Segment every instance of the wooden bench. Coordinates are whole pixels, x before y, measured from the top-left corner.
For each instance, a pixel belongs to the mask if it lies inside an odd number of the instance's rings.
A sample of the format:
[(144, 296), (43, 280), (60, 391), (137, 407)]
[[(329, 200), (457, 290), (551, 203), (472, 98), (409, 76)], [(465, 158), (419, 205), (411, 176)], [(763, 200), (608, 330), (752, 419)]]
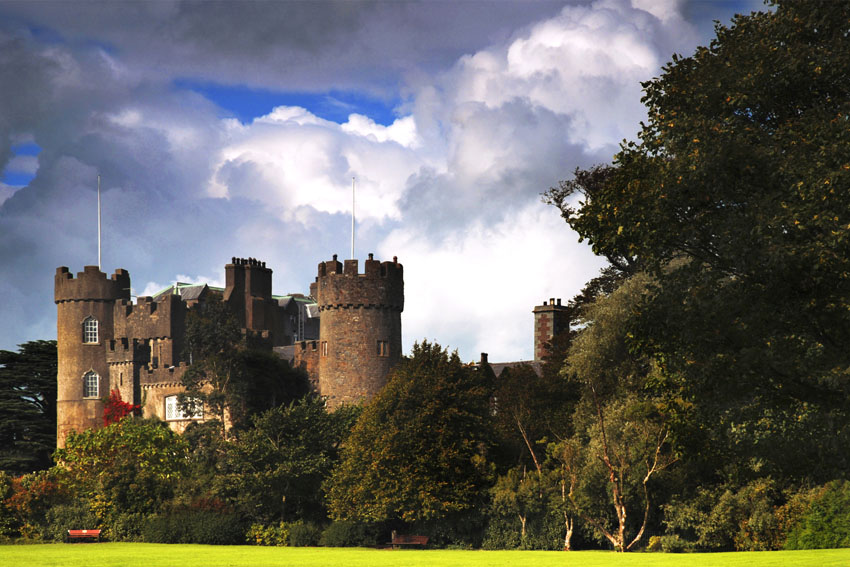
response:
[(390, 544), (394, 550), (396, 547), (411, 546), (420, 546), (424, 548), (427, 544), (429, 540), (429, 536), (409, 535), (397, 535), (392, 538)]
[(68, 540), (78, 540), (82, 541), (87, 540), (91, 540), (100, 541), (100, 536), (101, 530), (97, 529), (95, 530), (67, 530), (67, 536)]

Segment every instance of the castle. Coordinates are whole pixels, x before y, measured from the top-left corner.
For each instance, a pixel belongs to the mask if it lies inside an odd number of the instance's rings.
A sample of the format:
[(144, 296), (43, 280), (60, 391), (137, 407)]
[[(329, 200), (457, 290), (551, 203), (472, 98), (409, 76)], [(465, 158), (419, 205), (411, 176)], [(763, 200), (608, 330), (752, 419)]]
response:
[(401, 358), (401, 315), (404, 305), (403, 267), (397, 260), (380, 262), (370, 253), (360, 274), (357, 259), (339, 262), (337, 258), (318, 264), (318, 275), (310, 287), (310, 297), (300, 295), (272, 296), (272, 270), (259, 260), (235, 258), (225, 266), (225, 288), (176, 283), (151, 297), (139, 297), (135, 303), (131, 302), (129, 272), (120, 268), (109, 278), (96, 266), (87, 266), (74, 277), (66, 266), (56, 269), (54, 298), (57, 305), (58, 388), (57, 393), (57, 444), (61, 447), (69, 430), (81, 431), (101, 426), (103, 409), (101, 399), (117, 388), (123, 401), (142, 405), (143, 417), (158, 417), (179, 433), (194, 420), (203, 420), (203, 413), (185, 416), (176, 401), (183, 388), (180, 379), (191, 361), (183, 351), (187, 313), (216, 295), (227, 304), (245, 334), (258, 338), (294, 366), (305, 369), (314, 390), (326, 399), (330, 408), (371, 398), (385, 384), (389, 371)]

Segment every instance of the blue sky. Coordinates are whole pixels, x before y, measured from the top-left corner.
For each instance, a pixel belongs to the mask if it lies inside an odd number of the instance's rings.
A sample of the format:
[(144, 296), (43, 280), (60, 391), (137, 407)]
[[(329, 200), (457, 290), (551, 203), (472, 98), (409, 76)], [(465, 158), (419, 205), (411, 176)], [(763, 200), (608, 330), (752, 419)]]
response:
[(553, 296), (569, 300), (603, 265), (539, 196), (577, 168), (610, 161), (621, 140), (633, 137), (644, 117), (639, 83), (657, 76), (674, 51), (685, 56), (712, 38), (712, 19), (727, 22), (734, 12), (760, 9), (761, 3), (658, 0), (405, 2), (162, 2), (0, 1), (0, 262), (13, 268), (0, 272), (0, 319), (13, 322), (0, 328), (0, 349), (11, 349), (24, 341), (56, 337), (51, 275), (61, 265), (75, 272), (96, 261), (96, 178), (102, 176), (104, 220), (103, 270), (129, 269), (136, 295), (148, 294), (175, 281), (222, 283), (224, 264), (233, 256), (258, 257), (274, 270), (274, 293), (307, 292), (319, 261), (348, 255), (351, 177), (358, 179), (358, 257), (398, 258), (405, 268), (404, 346), (425, 338), (458, 350), (464, 361), (488, 352), (492, 361), (528, 359), (532, 350), (532, 307)]
[(221, 108), (223, 117), (234, 117), (245, 123), (269, 113), (277, 106), (296, 106), (303, 107), (319, 117), (339, 123), (345, 122), (350, 114), (356, 113), (368, 116), (378, 124), (389, 126), (397, 117), (395, 109), (401, 101), (397, 98), (387, 99), (375, 98), (356, 91), (298, 92), (287, 92), (211, 83), (201, 83), (184, 80), (175, 82), (175, 87), (188, 89), (201, 94)]

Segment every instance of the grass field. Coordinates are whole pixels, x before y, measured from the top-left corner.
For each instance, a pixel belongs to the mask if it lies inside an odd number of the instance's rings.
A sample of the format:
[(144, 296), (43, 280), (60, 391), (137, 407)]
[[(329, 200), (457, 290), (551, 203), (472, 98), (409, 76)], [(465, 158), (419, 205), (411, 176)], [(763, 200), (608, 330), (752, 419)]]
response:
[(741, 566), (850, 567), (850, 549), (782, 552), (749, 552), (681, 555), (649, 553), (618, 554), (597, 551), (577, 552), (424, 550), (403, 550), (399, 551), (345, 548), (278, 548), (247, 546), (221, 546), (109, 543), (80, 543), (72, 544), (14, 545), (0, 546), (0, 567), (270, 567), (504, 567), (670, 567)]

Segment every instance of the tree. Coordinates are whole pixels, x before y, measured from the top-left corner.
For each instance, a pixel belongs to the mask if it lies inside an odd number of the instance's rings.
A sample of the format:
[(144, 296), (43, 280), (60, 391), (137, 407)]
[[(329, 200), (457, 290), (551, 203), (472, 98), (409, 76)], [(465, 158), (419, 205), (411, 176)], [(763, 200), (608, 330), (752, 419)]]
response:
[(56, 341), (32, 341), (20, 345), (18, 352), (0, 351), (0, 470), (18, 474), (47, 468), (52, 464), (51, 455), (56, 445), (56, 420), (57, 358)]
[(226, 481), (235, 503), (257, 521), (268, 523), (301, 520), (321, 521), (327, 517), (321, 488), (339, 459), (340, 446), (348, 434), (359, 412), (357, 407), (343, 406), (332, 413), (328, 412), (322, 399), (309, 395), (298, 402), (271, 409), (253, 418), (253, 426), (239, 432), (231, 445), (228, 457), (228, 477)]
[(483, 373), (462, 364), (456, 353), (450, 354), (437, 344), (426, 342), (414, 345), (411, 357), (402, 361), (392, 373), (386, 386), (365, 407), (343, 449), (342, 460), (332, 477), (328, 488), (331, 516), (344, 520), (414, 522), (446, 519), (473, 512), (481, 503), (490, 481), (487, 463), (487, 450), (491, 443), (489, 422), (491, 386)]
[(126, 417), (120, 421), (99, 429), (69, 434), (64, 448), (56, 450), (56, 473), (62, 484), (76, 499), (86, 501), (105, 529), (109, 529), (118, 517), (125, 514), (148, 514), (157, 512), (160, 506), (174, 495), (174, 488), (186, 470), (188, 451), (187, 443), (163, 423)]
[[(822, 480), (845, 474), (849, 465), (850, 419), (847, 408), (850, 329), (850, 163), (850, 81), (850, 7), (845, 3), (779, 2), (773, 12), (736, 17), (729, 29), (718, 25), (716, 38), (689, 58), (674, 57), (658, 78), (644, 84), (648, 117), (636, 142), (624, 143), (612, 166), (577, 172), (575, 181), (550, 190), (547, 199), (559, 206), (568, 223), (601, 254), (617, 265), (641, 267), (656, 279), (652, 294), (648, 294), (632, 329), (632, 346), (655, 358), (665, 379), (701, 412), (700, 422), (719, 425), (692, 454), (710, 455), (714, 446), (731, 452), (717, 460), (745, 462), (749, 474)], [(582, 196), (581, 208), (569, 206), (571, 195)]]
[(186, 323), (185, 346), (191, 364), (182, 377), (182, 382), (187, 392), (181, 398), (181, 409), (189, 415), (199, 412), (198, 404), (203, 404), (209, 412), (218, 417), (223, 437), (232, 422), (228, 412), (234, 412), (241, 416), (235, 379), (237, 371), (237, 359), (239, 350), (243, 345), (243, 337), (236, 320), (225, 303), (214, 297), (188, 314)]
[(213, 415), (217, 416), (224, 437), (232, 426), (240, 428), (249, 426), (251, 417), (258, 413), (301, 398), (308, 393), (308, 380), (304, 373), (290, 367), (288, 363), (262, 347), (253, 347), (245, 340), (236, 320), (226, 303), (213, 298), (188, 314), (186, 329), (186, 350), (193, 362), (181, 378), (186, 391), (181, 397), (181, 409), (188, 413), (196, 413), (198, 404), (204, 404)]
[[(609, 296), (600, 297), (585, 309), (583, 315), (584, 328), (572, 342), (564, 373), (582, 395), (573, 417), (573, 435), (549, 446), (549, 455), (565, 472), (564, 477), (569, 479), (568, 498), (579, 517), (613, 545), (617, 551), (628, 551), (640, 541), (646, 529), (652, 509), (650, 484), (654, 476), (675, 462), (668, 439), (669, 431), (666, 414), (669, 401), (651, 395), (648, 386), (654, 378), (655, 368), (646, 357), (636, 356), (629, 352), (625, 329), (648, 284), (648, 278), (639, 274), (630, 278)], [(637, 523), (629, 520), (629, 511), (634, 509), (637, 502), (642, 510), (642, 519)], [(613, 510), (613, 516), (599, 507), (599, 503), (607, 500)]]

